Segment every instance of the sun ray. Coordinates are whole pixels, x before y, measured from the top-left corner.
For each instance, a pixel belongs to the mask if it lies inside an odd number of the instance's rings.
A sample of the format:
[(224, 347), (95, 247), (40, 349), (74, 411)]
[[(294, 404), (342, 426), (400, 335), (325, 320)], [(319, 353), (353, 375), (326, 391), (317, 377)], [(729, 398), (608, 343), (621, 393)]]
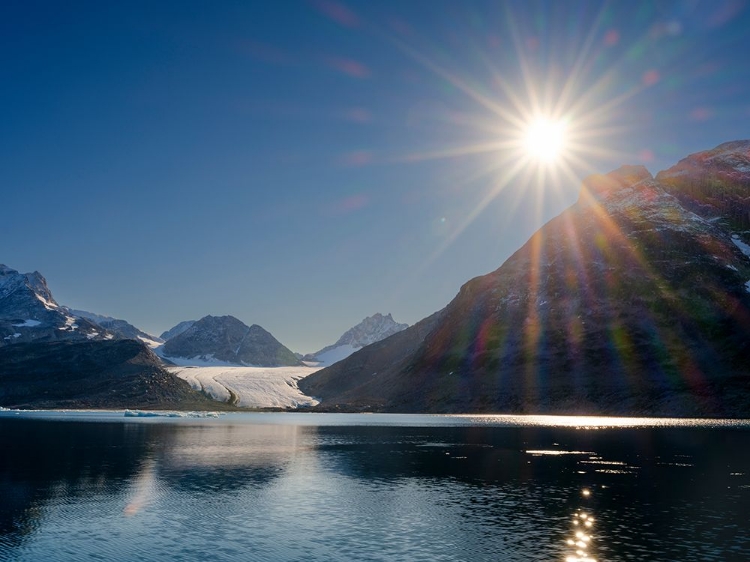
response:
[(567, 110), (571, 105), (571, 99), (574, 94), (576, 85), (585, 65), (588, 60), (596, 37), (599, 32), (607, 7), (605, 3), (601, 8), (597, 15), (595, 23), (592, 26), (584, 42), (584, 44), (577, 56), (576, 60), (560, 93), (553, 113), (561, 113)]
[(457, 147), (437, 150), (429, 152), (415, 153), (410, 154), (400, 157), (393, 158), (392, 161), (397, 162), (411, 162), (440, 159), (493, 152), (509, 148), (514, 144), (509, 141), (493, 141), (495, 142), (481, 143), (473, 145), (465, 145)]
[(439, 76), (443, 78), (462, 91), (475, 101), (498, 116), (513, 124), (518, 125), (522, 124), (522, 119), (510, 111), (504, 108), (499, 104), (478, 92), (463, 80), (454, 74), (450, 72), (417, 51), (402, 41), (398, 39), (391, 37), (391, 42), (412, 58)]

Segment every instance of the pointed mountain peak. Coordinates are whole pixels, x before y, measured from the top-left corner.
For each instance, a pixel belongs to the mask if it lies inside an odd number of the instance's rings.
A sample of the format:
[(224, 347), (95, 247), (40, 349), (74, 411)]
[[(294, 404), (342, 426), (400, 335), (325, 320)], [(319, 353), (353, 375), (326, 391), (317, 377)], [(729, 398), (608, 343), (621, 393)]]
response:
[(361, 348), (380, 341), (396, 333), (408, 328), (408, 324), (401, 324), (394, 321), (390, 312), (386, 315), (376, 313), (371, 316), (365, 318), (360, 323), (346, 331), (335, 344), (330, 345), (314, 353), (305, 356), (305, 360), (315, 361), (325, 364), (331, 364), (344, 358)]

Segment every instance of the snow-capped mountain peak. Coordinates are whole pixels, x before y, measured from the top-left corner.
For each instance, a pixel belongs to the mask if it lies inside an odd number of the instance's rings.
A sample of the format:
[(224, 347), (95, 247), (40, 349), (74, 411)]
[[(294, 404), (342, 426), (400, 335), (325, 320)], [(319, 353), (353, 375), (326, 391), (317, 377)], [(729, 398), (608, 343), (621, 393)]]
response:
[(56, 302), (43, 276), (38, 272), (24, 274), (4, 265), (0, 265), (0, 346), (31, 341), (51, 341), (63, 339), (112, 339), (114, 335), (99, 326), (85, 319), (77, 317)]
[(382, 340), (409, 327), (408, 325), (395, 322), (391, 314), (382, 315), (380, 312), (366, 318), (361, 322), (344, 333), (337, 342), (309, 355), (305, 356), (303, 360), (316, 362), (326, 365), (330, 365), (347, 357), (359, 349)]

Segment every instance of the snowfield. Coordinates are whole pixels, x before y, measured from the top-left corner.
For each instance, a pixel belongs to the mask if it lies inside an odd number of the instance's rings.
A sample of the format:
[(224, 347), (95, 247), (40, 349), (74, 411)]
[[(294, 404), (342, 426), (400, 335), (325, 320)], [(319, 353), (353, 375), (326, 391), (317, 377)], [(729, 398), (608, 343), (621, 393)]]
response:
[(318, 365), (322, 367), (331, 365), (346, 358), (362, 347), (355, 347), (350, 344), (343, 344), (328, 351), (317, 355)]
[(235, 367), (221, 366), (197, 367), (171, 366), (166, 368), (172, 373), (188, 382), (194, 389), (204, 391), (216, 400), (233, 403), (237, 406), (255, 408), (292, 408), (317, 405), (319, 401), (302, 393), (297, 386), (297, 381), (317, 371), (319, 367), (298, 366), (294, 367)]

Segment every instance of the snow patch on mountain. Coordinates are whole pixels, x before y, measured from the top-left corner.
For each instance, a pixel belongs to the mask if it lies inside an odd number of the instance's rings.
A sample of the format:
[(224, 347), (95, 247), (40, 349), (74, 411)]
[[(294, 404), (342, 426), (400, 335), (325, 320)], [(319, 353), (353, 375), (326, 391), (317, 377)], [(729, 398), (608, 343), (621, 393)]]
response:
[(139, 340), (145, 344), (153, 350), (163, 345), (163, 342), (152, 339), (151, 338), (138, 335), (137, 338)]
[(315, 355), (317, 362), (321, 365), (330, 365), (344, 359), (362, 347), (355, 347), (350, 344), (345, 344), (332, 348), (325, 352)]

